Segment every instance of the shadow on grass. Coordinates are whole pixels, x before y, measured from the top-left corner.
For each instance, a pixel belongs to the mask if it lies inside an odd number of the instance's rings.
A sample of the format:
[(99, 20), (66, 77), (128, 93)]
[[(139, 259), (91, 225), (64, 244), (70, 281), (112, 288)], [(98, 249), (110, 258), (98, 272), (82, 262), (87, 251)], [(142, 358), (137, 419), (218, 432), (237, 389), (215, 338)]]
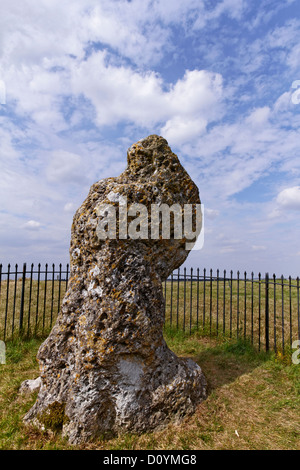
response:
[[(181, 330), (165, 328), (164, 333), (165, 338), (168, 345), (178, 356), (192, 359), (199, 364), (206, 378), (208, 385), (208, 394), (225, 385), (233, 382), (239, 377), (252, 371), (272, 357), (272, 353), (258, 352), (250, 342), (241, 339), (237, 340), (226, 338), (207, 335), (207, 331), (194, 331), (190, 334)], [(25, 339), (20, 337), (8, 342), (7, 346), (7, 357), (8, 361), (15, 364), (21, 361), (28, 352), (34, 361), (39, 346), (47, 336), (37, 338), (30, 337)]]
[(263, 363), (269, 358), (269, 355), (265, 353), (258, 353), (252, 346), (252, 345), (241, 340), (239, 340), (226, 345), (209, 348), (194, 357), (194, 359), (201, 367), (208, 383), (208, 394), (209, 394), (216, 389), (233, 382), (242, 375), (251, 373), (256, 368)]
[(165, 337), (169, 347), (179, 356), (189, 358), (198, 363), (202, 370), (206, 378), (208, 385), (208, 394), (225, 385), (233, 382), (239, 377), (252, 371), (271, 358), (272, 353), (260, 352), (249, 341), (241, 339), (233, 339), (213, 336), (209, 337), (205, 331), (195, 331), (190, 334), (169, 329), (165, 329)]

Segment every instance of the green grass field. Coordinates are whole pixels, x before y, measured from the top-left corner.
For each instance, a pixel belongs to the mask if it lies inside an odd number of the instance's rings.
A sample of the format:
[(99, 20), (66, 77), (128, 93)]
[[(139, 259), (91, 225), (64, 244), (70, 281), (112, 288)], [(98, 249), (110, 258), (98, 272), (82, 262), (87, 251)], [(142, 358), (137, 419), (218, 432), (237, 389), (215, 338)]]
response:
[[(211, 281), (207, 278), (205, 286), (203, 282), (187, 281), (186, 286), (182, 280), (179, 285), (175, 279), (173, 283), (169, 281), (164, 284), (164, 290), (166, 301), (166, 308), (165, 317), (166, 325), (187, 331), (191, 331), (200, 327), (205, 329), (208, 333), (224, 335), (238, 339), (242, 338), (247, 339), (254, 345), (260, 349), (265, 349), (266, 286), (264, 280), (257, 282), (245, 281), (241, 278), (238, 284), (237, 280), (229, 281)], [(282, 347), (291, 346), (292, 342), (300, 338), (299, 291), (295, 280), (290, 281), (293, 287), (289, 288), (289, 280), (284, 280), (281, 286), (281, 280), (276, 281), (274, 290), (274, 283), (270, 279), (268, 294), (269, 328), (269, 343), (270, 349), (282, 349)]]
[[(106, 440), (97, 440), (77, 449), (117, 449), (132, 450), (145, 449), (158, 450), (233, 449), (268, 450), (275, 449), (300, 450), (300, 365), (291, 364), (291, 351), (281, 354), (259, 352), (248, 342), (232, 339), (224, 339), (214, 336), (210, 337), (200, 331), (191, 335), (167, 328), (164, 335), (169, 346), (177, 355), (194, 359), (202, 368), (208, 382), (208, 398), (200, 404), (195, 414), (178, 425), (170, 424), (165, 430), (139, 435), (129, 434)], [(17, 393), (23, 380), (36, 378), (39, 374), (36, 353), (43, 338), (26, 340), (18, 339), (7, 342), (7, 363), (0, 366), (0, 449), (70, 449), (68, 443), (58, 434), (39, 431), (33, 427), (25, 427), (22, 422), (23, 417), (33, 404), (37, 395), (28, 396)]]
[[(35, 280), (26, 279), (24, 293), (23, 322), (22, 320), (23, 331), (26, 336), (32, 337), (49, 332), (56, 319), (60, 309), (62, 300), (66, 290), (66, 282), (48, 279), (47, 281), (43, 280), (39, 282)], [(0, 304), (0, 338), (11, 339), (19, 336), (22, 289), (22, 280), (18, 278), (17, 282), (11, 279), (7, 287), (7, 281), (2, 281), (1, 287)]]

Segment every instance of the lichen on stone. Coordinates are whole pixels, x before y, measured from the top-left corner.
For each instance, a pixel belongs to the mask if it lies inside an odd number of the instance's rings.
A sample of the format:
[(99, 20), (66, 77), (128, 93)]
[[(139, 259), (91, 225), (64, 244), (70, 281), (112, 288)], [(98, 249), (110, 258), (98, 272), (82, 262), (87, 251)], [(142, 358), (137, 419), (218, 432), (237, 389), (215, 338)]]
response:
[(68, 423), (69, 419), (65, 412), (65, 404), (56, 401), (48, 405), (48, 406), (44, 411), (37, 415), (38, 420), (44, 427), (47, 431), (49, 429), (54, 432), (58, 432), (62, 430), (64, 424)]
[[(113, 204), (118, 212), (122, 211), (120, 203), (127, 201), (128, 205), (142, 203), (150, 210), (152, 204), (200, 204), (199, 191), (164, 138), (152, 135), (130, 146), (127, 153), (127, 168), (119, 177), (102, 179), (91, 186), (88, 196), (74, 215), (71, 231), (70, 255), (71, 275), (56, 324), (38, 352), (42, 383), (36, 402), (24, 418), (26, 423), (37, 422), (56, 431), (62, 430), (72, 444), (81, 443), (100, 436), (130, 432), (138, 433), (157, 429), (162, 427), (172, 420), (177, 420), (194, 412), (197, 406), (206, 396), (206, 382), (200, 367), (195, 362), (177, 357), (168, 347), (163, 336), (164, 312), (165, 302), (162, 285), (169, 275), (184, 262), (188, 255), (185, 238), (133, 239), (120, 237), (120, 223), (116, 228), (116, 239), (100, 240), (96, 233), (99, 216), (98, 208), (104, 204)], [(171, 234), (175, 233), (171, 222)]]

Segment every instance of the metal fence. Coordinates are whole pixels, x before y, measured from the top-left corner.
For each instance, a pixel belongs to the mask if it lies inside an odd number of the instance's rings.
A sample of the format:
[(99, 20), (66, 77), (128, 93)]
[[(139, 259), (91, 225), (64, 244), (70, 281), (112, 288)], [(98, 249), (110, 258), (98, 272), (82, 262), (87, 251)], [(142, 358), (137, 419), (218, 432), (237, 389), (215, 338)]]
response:
[[(232, 338), (242, 338), (249, 341), (260, 349), (284, 350), (300, 337), (299, 276), (295, 279), (260, 274), (255, 278), (252, 272), (249, 277), (245, 271), (242, 275), (238, 270), (235, 276), (233, 272), (207, 270), (179, 268), (163, 284), (165, 300), (165, 325), (191, 333), (200, 329), (210, 335), (222, 335)], [(5, 271), (0, 263), (0, 338), (9, 339), (20, 333), (27, 335), (35, 335), (47, 333), (55, 321), (60, 310), (61, 302), (67, 288), (69, 276), (69, 264), (65, 267), (46, 264), (43, 270), (40, 263), (35, 269), (34, 264), (29, 267), (24, 263), (21, 269), (17, 264), (12, 268), (9, 264)]]
[(43, 269), (40, 263), (35, 269), (34, 263), (28, 268), (25, 262), (21, 269), (18, 264), (13, 267), (9, 264), (5, 272), (1, 263), (0, 265), (0, 338), (7, 339), (13, 338), (15, 334), (21, 333), (28, 336), (32, 335), (35, 336), (49, 331), (55, 321), (60, 310), (62, 300), (68, 285), (69, 273), (69, 264), (63, 269), (62, 264), (59, 264), (58, 269), (53, 263), (50, 267), (47, 263)]
[(166, 301), (165, 312), (165, 324), (191, 332), (200, 328), (205, 330), (210, 335), (225, 335), (231, 338), (242, 338), (249, 341), (260, 349), (271, 350), (284, 350), (287, 346), (292, 347), (293, 342), (300, 338), (299, 276), (296, 279), (272, 276), (271, 278), (267, 272), (263, 278), (260, 272), (255, 279), (253, 271), (249, 277), (245, 271), (242, 275), (238, 270), (235, 277), (232, 270), (227, 274), (226, 269), (221, 273), (217, 269), (215, 274), (210, 270), (203, 269), (201, 275), (199, 267), (195, 272), (192, 267), (188, 273), (185, 267), (181, 272), (179, 268), (164, 284), (164, 292)]

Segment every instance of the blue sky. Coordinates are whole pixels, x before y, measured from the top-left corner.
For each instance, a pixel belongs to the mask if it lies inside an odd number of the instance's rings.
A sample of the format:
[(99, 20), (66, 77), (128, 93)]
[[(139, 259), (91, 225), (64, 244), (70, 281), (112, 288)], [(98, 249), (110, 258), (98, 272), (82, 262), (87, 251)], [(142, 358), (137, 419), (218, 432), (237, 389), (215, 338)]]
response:
[(300, 5), (298, 0), (266, 0), (249, 2), (244, 0), (131, 0), (38, 0), (3, 0), (1, 5), (0, 32), (0, 129), (0, 263), (67, 262), (72, 218), (76, 210), (85, 198), (91, 184), (102, 178), (119, 175), (126, 165), (126, 149), (135, 141), (154, 133), (164, 136), (198, 186), (205, 209), (205, 242), (202, 250), (190, 253), (186, 266), (255, 272), (300, 275), (300, 137)]

